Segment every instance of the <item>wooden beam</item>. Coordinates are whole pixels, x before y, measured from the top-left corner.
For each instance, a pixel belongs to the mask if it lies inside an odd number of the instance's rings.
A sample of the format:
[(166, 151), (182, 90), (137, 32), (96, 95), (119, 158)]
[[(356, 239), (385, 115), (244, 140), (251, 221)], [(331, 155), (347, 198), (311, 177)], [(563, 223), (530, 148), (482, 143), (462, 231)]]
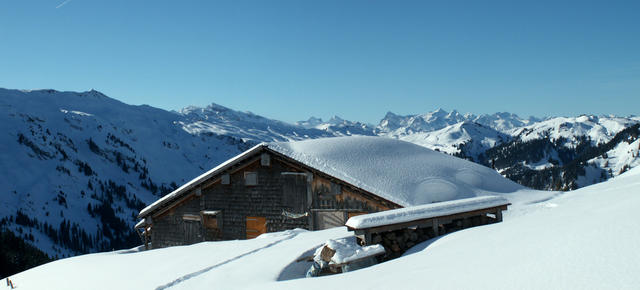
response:
[(154, 219), (162, 215), (177, 205), (185, 201), (190, 198), (194, 195), (194, 192), (188, 192), (186, 195), (178, 199), (159, 210), (156, 213), (150, 214)]
[(335, 211), (352, 212), (362, 212), (362, 209), (340, 209), (326, 208), (323, 208), (319, 209), (310, 209), (311, 212), (318, 212)]

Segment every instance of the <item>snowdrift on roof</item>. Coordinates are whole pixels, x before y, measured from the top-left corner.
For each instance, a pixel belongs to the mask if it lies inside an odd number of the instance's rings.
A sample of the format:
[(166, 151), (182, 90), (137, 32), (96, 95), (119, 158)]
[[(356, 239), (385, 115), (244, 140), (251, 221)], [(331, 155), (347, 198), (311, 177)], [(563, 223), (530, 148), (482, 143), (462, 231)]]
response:
[(410, 143), (388, 138), (364, 136), (352, 136), (289, 142), (268, 143), (268, 147), (273, 150), (314, 168), (403, 206), (408, 206), (502, 193), (512, 193), (524, 187), (504, 178), (489, 168)]
[(346, 226), (355, 229), (362, 229), (402, 223), (436, 217), (443, 216), (495, 207), (509, 204), (508, 200), (503, 197), (497, 196), (482, 196), (480, 197), (470, 198), (417, 206), (397, 209), (362, 215), (352, 217), (347, 221)]

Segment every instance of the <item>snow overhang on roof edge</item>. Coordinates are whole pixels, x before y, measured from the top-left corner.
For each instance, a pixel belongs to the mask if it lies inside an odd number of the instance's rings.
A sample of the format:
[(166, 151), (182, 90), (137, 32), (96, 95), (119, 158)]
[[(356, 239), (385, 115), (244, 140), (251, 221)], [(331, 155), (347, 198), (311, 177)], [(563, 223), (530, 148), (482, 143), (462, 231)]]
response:
[(145, 217), (152, 213), (157, 209), (175, 200), (189, 190), (199, 185), (204, 181), (220, 173), (229, 167), (262, 150), (267, 147), (268, 144), (263, 142), (228, 160), (188, 182), (172, 192), (159, 199), (150, 205), (141, 210), (138, 216), (140, 219)]
[(501, 196), (490, 195), (488, 196), (481, 196), (420, 205), (396, 209), (356, 216), (349, 218), (345, 225), (350, 229), (361, 229), (372, 228), (424, 219), (437, 217), (484, 209), (511, 205), (505, 197)]
[(135, 229), (142, 228), (146, 225), (146, 219), (144, 218), (134, 226)]

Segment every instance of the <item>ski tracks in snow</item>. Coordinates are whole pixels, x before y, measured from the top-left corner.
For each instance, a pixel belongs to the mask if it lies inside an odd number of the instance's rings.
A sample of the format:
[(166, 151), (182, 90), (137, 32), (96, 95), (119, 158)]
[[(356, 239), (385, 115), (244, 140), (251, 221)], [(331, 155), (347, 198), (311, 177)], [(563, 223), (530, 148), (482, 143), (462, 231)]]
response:
[(154, 289), (158, 290), (162, 290), (170, 288), (192, 278), (196, 277), (209, 271), (229, 263), (258, 252), (267, 249), (284, 241), (292, 239), (298, 235), (297, 233), (293, 233), (284, 238), (278, 240), (261, 247), (255, 249), (244, 253), (224, 261), (202, 269), (193, 273), (187, 274), (172, 281), (166, 284), (159, 286)]

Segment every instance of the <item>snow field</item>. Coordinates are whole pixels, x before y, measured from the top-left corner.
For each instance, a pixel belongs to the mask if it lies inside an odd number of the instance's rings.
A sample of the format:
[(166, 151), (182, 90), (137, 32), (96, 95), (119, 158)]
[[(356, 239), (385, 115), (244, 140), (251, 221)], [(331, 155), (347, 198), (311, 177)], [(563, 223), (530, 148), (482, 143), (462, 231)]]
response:
[(338, 239), (353, 235), (342, 227), (313, 233), (299, 230), (268, 234), (253, 240), (239, 241), (207, 242), (193, 245), (130, 253), (125, 251), (87, 255), (59, 260), (12, 276), (15, 285), (22, 289), (187, 289), (323, 289), (331, 288), (382, 289), (392, 288), (419, 289), (426, 287), (437, 289), (633, 289), (640, 285), (640, 251), (640, 228), (636, 225), (640, 217), (640, 169), (634, 169), (609, 181), (552, 197), (548, 192), (524, 191), (505, 196), (514, 203), (506, 213), (504, 222), (460, 231), (427, 241), (417, 246), (400, 258), (357, 271), (330, 276), (279, 281), (283, 271), (293, 269), (292, 264), (298, 257), (315, 249), (330, 239)]

